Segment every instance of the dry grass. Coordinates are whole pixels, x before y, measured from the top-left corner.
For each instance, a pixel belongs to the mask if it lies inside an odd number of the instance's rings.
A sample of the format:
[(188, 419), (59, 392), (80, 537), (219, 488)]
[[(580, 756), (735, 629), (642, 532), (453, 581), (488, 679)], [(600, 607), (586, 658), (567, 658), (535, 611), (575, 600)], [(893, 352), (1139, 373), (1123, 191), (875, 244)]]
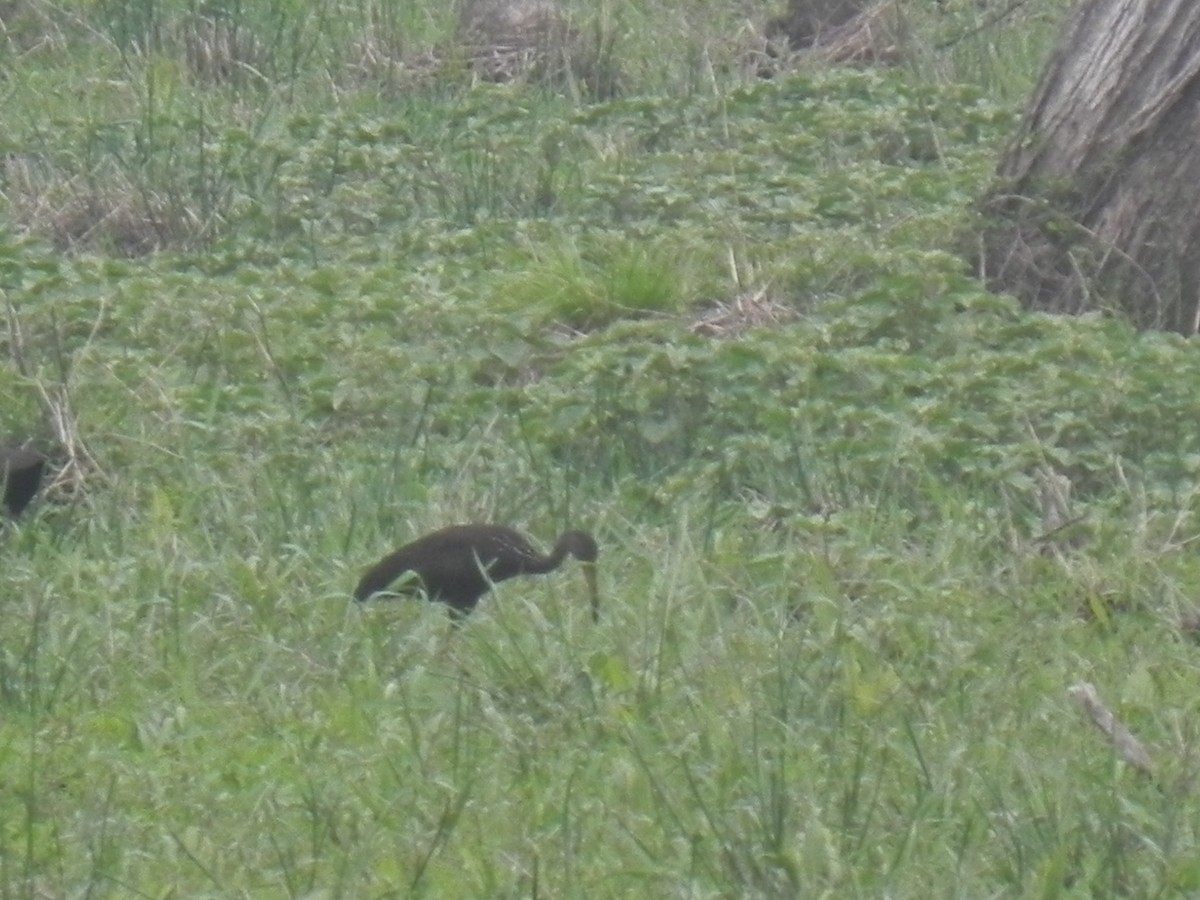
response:
[[(14, 303), (7, 304), (8, 347), (13, 367), (35, 390), (43, 421), (43, 430), (56, 449), (53, 455), (59, 465), (53, 478), (43, 489), (43, 494), (57, 500), (74, 500), (80, 497), (88, 481), (104, 478), (103, 472), (82, 434), (73, 398), (72, 381), (72, 359), (64, 348), (61, 336), (56, 330), (48, 335), (40, 336), (33, 348)], [(103, 314), (97, 320), (85, 345), (92, 343), (100, 326)], [(48, 370), (57, 370), (52, 377), (43, 373)], [(49, 366), (40, 362), (41, 356), (50, 362)]]
[(68, 37), (63, 27), (61, 11), (35, 0), (0, 0), (0, 44), (9, 52), (26, 62), (42, 54), (51, 55), (63, 54), (68, 45)]
[(721, 338), (737, 338), (749, 329), (776, 325), (795, 319), (797, 315), (795, 309), (775, 295), (767, 285), (739, 293), (730, 300), (718, 303), (705, 309), (691, 322), (690, 329), (694, 333)]
[(150, 190), (118, 171), (68, 173), (45, 159), (11, 155), (4, 162), (7, 197), (15, 219), (26, 232), (43, 235), (62, 251), (97, 250), (128, 258), (143, 256), (168, 247), (191, 247), (203, 242), (207, 229), (200, 216), (181, 199)]
[(589, 32), (576, 27), (552, 0), (477, 0), (464, 7), (455, 43), (477, 79), (499, 82), (523, 81), (544, 84), (557, 89), (574, 89), (594, 99), (609, 98), (620, 92), (621, 76), (615, 58), (616, 33), (597, 22)]
[(863, 3), (835, 1), (827, 4), (794, 2), (786, 15), (775, 18), (766, 24), (764, 37), (768, 56), (773, 61), (766, 71), (772, 73), (802, 62), (826, 66), (848, 64), (871, 65), (896, 65), (904, 59), (907, 40), (905, 20), (901, 10), (894, 0), (886, 0), (864, 8)]
[(198, 15), (189, 17), (178, 25), (174, 37), (175, 42), (182, 44), (189, 74), (196, 80), (209, 83), (243, 85), (253, 84), (266, 85), (269, 81), (267, 73), (270, 66), (270, 52), (266, 45), (247, 28), (227, 19)]

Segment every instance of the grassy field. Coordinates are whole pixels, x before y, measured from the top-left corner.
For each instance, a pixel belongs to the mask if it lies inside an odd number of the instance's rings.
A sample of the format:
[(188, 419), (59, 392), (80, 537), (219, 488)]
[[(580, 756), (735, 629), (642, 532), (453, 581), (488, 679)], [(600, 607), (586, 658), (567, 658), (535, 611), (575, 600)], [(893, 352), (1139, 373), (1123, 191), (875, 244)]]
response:
[[(42, 407), (65, 409), (95, 463), (72, 492), (57, 488), (0, 538), (0, 898), (89, 897), (1177, 897), (1199, 892), (1197, 648), (1191, 638), (1200, 459), (1195, 346), (1106, 319), (1038, 316), (982, 289), (965, 264), (980, 196), (1053, 38), (1061, 4), (908, 3), (906, 65), (888, 69), (798, 67), (756, 79), (753, 35), (773, 10), (739, 2), (579, 4), (574, 20), (610, 78), (598, 93), (583, 76), (484, 84), (455, 47), (452, 7), (370, 2), (0, 4), (0, 89), (6, 116), (0, 187), (0, 435), (47, 434)], [(579, 571), (502, 583), (460, 630), (432, 603), (350, 601), (359, 572), (393, 547), (435, 527), (466, 520), (511, 523), (547, 546), (568, 526), (592, 529), (601, 543), (602, 621), (591, 622)], [(1154, 778), (1123, 762), (1067, 693), (1088, 681), (1153, 754)], [(1042, 487), (1048, 473), (1070, 480), (1072, 529), (1047, 536)]]

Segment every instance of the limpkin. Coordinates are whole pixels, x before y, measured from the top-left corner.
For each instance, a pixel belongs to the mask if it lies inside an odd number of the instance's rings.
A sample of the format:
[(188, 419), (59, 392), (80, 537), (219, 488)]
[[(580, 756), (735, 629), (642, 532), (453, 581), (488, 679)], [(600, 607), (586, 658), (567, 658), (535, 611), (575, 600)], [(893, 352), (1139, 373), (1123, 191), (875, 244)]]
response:
[(39, 452), (27, 447), (0, 448), (0, 486), (3, 490), (3, 503), (10, 516), (16, 517), (27, 507), (40, 488), (43, 471), (47, 461), (45, 456)]
[(594, 537), (580, 530), (562, 533), (549, 556), (540, 554), (522, 534), (503, 525), (467, 524), (447, 527), (429, 534), (401, 547), (372, 566), (361, 578), (354, 593), (355, 599), (361, 601), (382, 590), (407, 571), (414, 573), (429, 599), (447, 604), (457, 619), (469, 614), (493, 584), (521, 575), (546, 573), (557, 569), (568, 555), (581, 561), (589, 592), (593, 620), (599, 620), (599, 601), (595, 567), (599, 551)]

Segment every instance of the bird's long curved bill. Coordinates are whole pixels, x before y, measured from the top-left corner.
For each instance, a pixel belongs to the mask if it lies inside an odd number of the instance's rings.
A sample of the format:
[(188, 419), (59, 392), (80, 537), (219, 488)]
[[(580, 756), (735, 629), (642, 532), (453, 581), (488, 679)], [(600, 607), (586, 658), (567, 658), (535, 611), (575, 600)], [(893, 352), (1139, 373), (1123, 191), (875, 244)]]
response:
[(583, 563), (582, 568), (585, 579), (587, 583), (593, 621), (598, 621), (600, 612), (600, 603), (597, 579), (596, 567), (595, 563)]

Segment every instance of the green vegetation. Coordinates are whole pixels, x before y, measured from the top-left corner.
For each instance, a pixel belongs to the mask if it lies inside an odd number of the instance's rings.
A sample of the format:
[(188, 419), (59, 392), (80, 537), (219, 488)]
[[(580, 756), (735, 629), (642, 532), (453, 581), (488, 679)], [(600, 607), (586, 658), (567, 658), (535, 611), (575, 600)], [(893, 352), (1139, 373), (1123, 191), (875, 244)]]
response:
[[(71, 13), (37, 0), (0, 4), (5, 163), (0, 171), (1, 435), (36, 430), (41, 402), (66, 399), (98, 468), (0, 535), (0, 897), (1185, 896), (1200, 886), (1200, 841), (1193, 804), (1197, 651), (1178, 625), (1194, 611), (1199, 359), (1189, 342), (1104, 319), (1032, 316), (973, 281), (960, 250), (1004, 139), (1054, 34), (1048, 4), (992, 23), (974, 2), (912, 3), (913, 62), (898, 70), (802, 69), (759, 81), (746, 64), (745, 10), (734, 4), (601, 4), (578, 17), (621, 73), (618, 95), (594, 100), (580, 84), (478, 84), (452, 58), (453, 13), (416, 3), (86, 4)], [(548, 543), (569, 524), (599, 535), (604, 618), (591, 624), (578, 571), (503, 583), (456, 634), (439, 608), (416, 602), (353, 604), (348, 594), (362, 568), (396, 545), (439, 525), (468, 520), (512, 523)], [(1065, 693), (1088, 680), (1156, 754), (1157, 785), (1120, 761)], [(1070, 478), (1080, 524), (1047, 540), (1037, 483), (1047, 470)], [(420, 63), (432, 49), (451, 61), (431, 74)]]

